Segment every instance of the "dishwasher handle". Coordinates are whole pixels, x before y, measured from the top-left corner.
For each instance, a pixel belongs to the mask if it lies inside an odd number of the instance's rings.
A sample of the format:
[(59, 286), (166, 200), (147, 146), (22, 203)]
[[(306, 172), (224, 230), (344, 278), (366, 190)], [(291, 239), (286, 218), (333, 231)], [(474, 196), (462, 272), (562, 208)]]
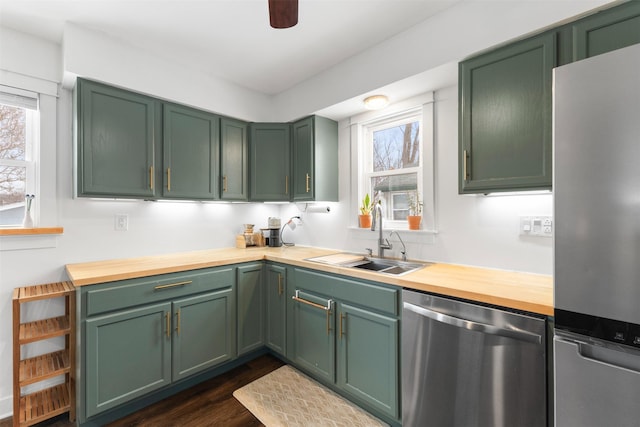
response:
[(487, 334), (500, 336), (538, 344), (542, 344), (542, 339), (541, 335), (517, 329), (509, 329), (483, 323), (460, 318), (435, 311), (406, 302), (403, 302), (404, 309), (408, 310), (430, 319), (456, 327)]

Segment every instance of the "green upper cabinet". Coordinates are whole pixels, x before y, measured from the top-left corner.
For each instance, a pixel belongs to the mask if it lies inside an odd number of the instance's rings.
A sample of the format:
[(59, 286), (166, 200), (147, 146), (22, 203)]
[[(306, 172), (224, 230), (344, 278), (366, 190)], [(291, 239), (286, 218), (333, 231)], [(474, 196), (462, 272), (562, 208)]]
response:
[(312, 116), (293, 123), (292, 128), (292, 146), (293, 150), (292, 179), (292, 193), (294, 201), (338, 201), (338, 127), (335, 121), (320, 116)]
[(221, 191), (220, 198), (224, 200), (244, 201), (248, 200), (248, 127), (247, 123), (233, 119), (222, 117), (220, 123), (220, 146), (221, 158), (220, 167)]
[(459, 64), (459, 193), (485, 193), (500, 191), (550, 189), (552, 181), (552, 70), (556, 63), (556, 33), (549, 32), (505, 46), (464, 61)]
[(263, 293), (264, 295), (263, 276), (263, 263), (257, 263), (237, 267), (237, 326), (238, 330), (237, 339), (238, 356), (258, 349), (264, 345), (264, 330), (263, 323), (265, 307)]
[(250, 128), (250, 153), (249, 157), (250, 165), (250, 201), (290, 201), (290, 125), (275, 123), (251, 123)]
[(174, 198), (196, 200), (212, 200), (218, 198), (218, 189), (219, 117), (212, 114), (173, 104), (164, 104), (163, 125), (163, 181), (162, 197), (167, 198)]
[(616, 7), (600, 12), (577, 21), (573, 26), (574, 48), (574, 60), (580, 60), (635, 44), (640, 43), (640, 1), (630, 1)]
[(77, 79), (75, 105), (77, 165), (76, 175), (78, 196), (97, 197), (149, 198), (156, 197), (155, 160), (155, 145), (158, 103), (152, 98), (82, 79)]

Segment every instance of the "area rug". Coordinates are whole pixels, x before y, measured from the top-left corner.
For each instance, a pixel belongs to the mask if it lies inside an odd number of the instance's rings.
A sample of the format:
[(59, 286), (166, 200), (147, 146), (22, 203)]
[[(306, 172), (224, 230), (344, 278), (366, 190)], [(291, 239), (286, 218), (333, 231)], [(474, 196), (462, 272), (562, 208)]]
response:
[(289, 365), (286, 365), (235, 391), (232, 395), (267, 427), (323, 427), (327, 426), (336, 427), (369, 427), (388, 426), (327, 388), (301, 373)]

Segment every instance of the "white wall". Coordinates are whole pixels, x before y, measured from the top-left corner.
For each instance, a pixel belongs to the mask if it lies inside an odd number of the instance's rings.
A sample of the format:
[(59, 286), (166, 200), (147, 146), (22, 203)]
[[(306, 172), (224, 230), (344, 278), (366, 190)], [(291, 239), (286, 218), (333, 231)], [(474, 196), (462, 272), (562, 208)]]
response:
[[(522, 10), (508, 6), (506, 2), (463, 2), (455, 8), (327, 71), (272, 99), (219, 81), (213, 81), (195, 71), (139, 51), (123, 42), (69, 26), (63, 48), (10, 30), (0, 29), (0, 82), (42, 81), (60, 83), (65, 69), (67, 77), (74, 73), (220, 113), (249, 120), (287, 120), (310, 113), (397, 80), (439, 65), (594, 7), (605, 1), (559, 2), (528, 2)], [(43, 221), (64, 227), (64, 234), (58, 237), (0, 237), (0, 248), (40, 246), (40, 249), (0, 250), (0, 324), (5, 325), (0, 331), (0, 418), (11, 414), (11, 292), (14, 287), (66, 279), (64, 265), (68, 263), (232, 246), (243, 222), (264, 225), (268, 216), (280, 216), (285, 220), (304, 208), (303, 204), (281, 206), (256, 204), (174, 203), (127, 201), (101, 201), (72, 198), (72, 169), (71, 98), (69, 90), (59, 90), (57, 119), (50, 129), (55, 129), (54, 155), (43, 158), (45, 179), (56, 184), (55, 196), (42, 216)], [(459, 196), (457, 192), (457, 92), (455, 86), (437, 90), (435, 103), (436, 213), (438, 226), (438, 234), (405, 234), (409, 256), (413, 258), (550, 274), (552, 260), (551, 241), (547, 239), (522, 239), (517, 234), (518, 214), (551, 214), (551, 196), (515, 196), (505, 197)], [(340, 123), (340, 202), (331, 204), (331, 214), (303, 214), (303, 226), (284, 236), (300, 244), (359, 251), (374, 246), (375, 238), (371, 232), (354, 229), (355, 217), (350, 191), (351, 139), (347, 120)], [(129, 214), (129, 232), (114, 232), (114, 213)], [(60, 304), (41, 304), (31, 309), (27, 316), (36, 316), (60, 309)], [(393, 60), (379, 68), (381, 53)], [(496, 12), (494, 3), (506, 7)], [(406, 55), (408, 49), (421, 55)]]

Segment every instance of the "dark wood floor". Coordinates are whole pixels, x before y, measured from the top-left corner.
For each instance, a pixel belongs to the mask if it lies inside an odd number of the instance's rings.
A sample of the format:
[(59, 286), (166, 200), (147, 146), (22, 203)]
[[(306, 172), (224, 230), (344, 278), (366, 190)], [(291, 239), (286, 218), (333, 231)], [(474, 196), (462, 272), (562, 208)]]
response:
[[(204, 382), (150, 406), (108, 425), (110, 427), (130, 427), (134, 426), (147, 427), (170, 427), (174, 426), (187, 427), (207, 427), (211, 426), (244, 427), (263, 426), (263, 424), (232, 396), (233, 391), (261, 377), (283, 365), (281, 361), (270, 355), (264, 355), (215, 378)], [(37, 426), (64, 427), (76, 426), (68, 420), (68, 416), (65, 414), (60, 417), (42, 423)], [(10, 419), (0, 420), (0, 427), (8, 427), (12, 425)]]

